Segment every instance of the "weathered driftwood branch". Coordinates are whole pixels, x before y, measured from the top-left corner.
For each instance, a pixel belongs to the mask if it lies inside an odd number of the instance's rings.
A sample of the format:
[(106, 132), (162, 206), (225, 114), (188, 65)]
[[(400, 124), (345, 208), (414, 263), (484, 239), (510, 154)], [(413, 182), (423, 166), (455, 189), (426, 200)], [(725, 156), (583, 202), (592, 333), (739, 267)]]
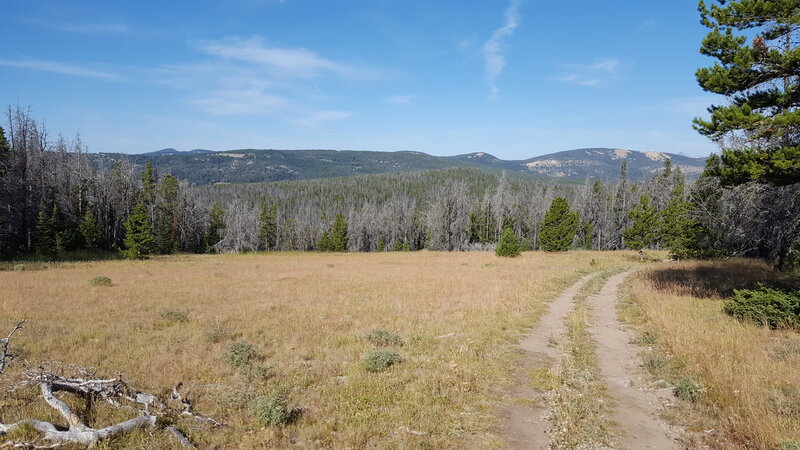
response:
[[(154, 395), (135, 390), (119, 377), (107, 379), (96, 379), (94, 373), (82, 368), (71, 368), (79, 374), (74, 377), (66, 377), (41, 367), (36, 371), (28, 371), (24, 373), (25, 379), (24, 384), (38, 386), (46, 403), (61, 415), (67, 423), (67, 427), (59, 427), (49, 422), (34, 420), (24, 420), (10, 424), (0, 424), (0, 436), (24, 425), (29, 425), (41, 433), (44, 440), (57, 443), (76, 443), (92, 446), (99, 441), (137, 429), (155, 427), (159, 418), (176, 413), (206, 422), (216, 427), (223, 425), (214, 419), (194, 413), (190, 402), (179, 393), (181, 382), (174, 386), (171, 399), (180, 401), (183, 408), (179, 411), (171, 408)], [(115, 407), (127, 409), (136, 414), (134, 418), (100, 429), (93, 428), (85, 424), (69, 405), (56, 396), (54, 392), (66, 392), (85, 399), (101, 399)], [(173, 435), (183, 447), (194, 447), (190, 440), (174, 426), (164, 428)], [(28, 444), (31, 449), (33, 443), (14, 443), (19, 445)], [(23, 446), (15, 448), (27, 448)]]
[(0, 374), (2, 374), (9, 363), (10, 364), (16, 357), (16, 355), (11, 354), (8, 349), (10, 342), (11, 338), (17, 331), (21, 330), (23, 326), (26, 321), (22, 320), (13, 328), (6, 338), (0, 338)]

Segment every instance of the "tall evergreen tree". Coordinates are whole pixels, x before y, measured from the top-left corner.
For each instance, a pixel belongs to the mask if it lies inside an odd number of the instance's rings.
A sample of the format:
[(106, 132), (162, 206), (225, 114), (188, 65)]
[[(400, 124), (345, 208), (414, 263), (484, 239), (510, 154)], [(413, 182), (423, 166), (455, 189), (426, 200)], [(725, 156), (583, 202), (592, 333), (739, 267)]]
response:
[(158, 253), (165, 254), (172, 253), (178, 249), (179, 243), (179, 232), (177, 220), (177, 214), (180, 186), (177, 179), (173, 176), (169, 174), (163, 177), (159, 194), (159, 202), (157, 210), (158, 216), (155, 228), (155, 249)]
[(89, 208), (88, 208), (79, 225), (79, 231), (86, 249), (99, 249), (102, 244), (102, 229), (96, 219), (93, 211)]
[(330, 250), (336, 252), (346, 252), (347, 250), (348, 237), (347, 224), (346, 220), (342, 214), (337, 214), (330, 232)]
[(215, 245), (220, 242), (221, 238), (220, 231), (225, 228), (224, 216), (225, 212), (220, 202), (215, 202), (211, 208), (209, 216), (208, 228), (205, 234), (205, 248), (207, 253), (213, 253)]
[(519, 240), (511, 227), (505, 227), (501, 236), (498, 245), (496, 248), (495, 252), (497, 256), (510, 257), (517, 257), (521, 252), (521, 246)]
[(696, 74), (700, 86), (707, 91), (727, 96), (729, 105), (709, 107), (710, 120), (695, 119), (695, 128), (722, 146), (721, 164), (715, 171), (725, 185), (735, 185), (750, 181), (760, 181), (780, 185), (800, 182), (800, 80), (798, 76), (798, 25), (800, 21), (800, 5), (797, 0), (774, 0), (768, 1), (746, 0), (717, 0), (719, 4), (712, 4), (710, 8), (701, 0), (699, 6), (703, 24), (711, 30), (702, 42), (701, 53), (717, 60), (713, 66), (699, 69)]
[(151, 254), (154, 237), (153, 238), (153, 230), (147, 216), (147, 209), (144, 203), (141, 202), (136, 205), (133, 212), (128, 218), (125, 224), (126, 235), (124, 241), (125, 248), (122, 252), (125, 257), (129, 259), (145, 259)]
[(264, 204), (263, 203), (259, 220), (259, 239), (264, 250), (273, 250), (276, 248), (277, 240), (277, 206)]
[(153, 165), (147, 161), (145, 169), (142, 174), (142, 200), (146, 205), (150, 206), (154, 205), (156, 198), (156, 191), (157, 185), (156, 183), (157, 175)]
[(653, 246), (656, 242), (658, 237), (659, 221), (659, 216), (655, 207), (651, 205), (648, 195), (642, 195), (640, 198), (640, 203), (628, 214), (631, 221), (630, 227), (622, 232), (625, 244), (629, 248), (635, 250), (640, 250), (644, 248)]
[(58, 232), (57, 225), (53, 219), (53, 212), (57, 212), (57, 205), (53, 202), (52, 204), (48, 202), (43, 201), (40, 206), (37, 219), (34, 248), (37, 254), (44, 256), (51, 256), (57, 254), (57, 248)]
[(543, 250), (548, 252), (565, 251), (570, 249), (579, 227), (578, 213), (570, 211), (570, 207), (568, 201), (562, 197), (557, 197), (553, 201), (543, 220), (539, 235), (540, 245)]

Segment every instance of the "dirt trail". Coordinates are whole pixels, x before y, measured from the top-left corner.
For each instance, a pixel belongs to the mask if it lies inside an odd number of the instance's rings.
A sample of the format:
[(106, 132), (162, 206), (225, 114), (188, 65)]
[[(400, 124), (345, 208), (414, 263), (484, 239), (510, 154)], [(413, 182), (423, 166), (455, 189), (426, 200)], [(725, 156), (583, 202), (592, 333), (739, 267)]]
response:
[(513, 377), (513, 386), (510, 390), (511, 403), (505, 406), (501, 414), (503, 421), (502, 435), (511, 449), (550, 449), (550, 442), (546, 431), (552, 427), (546, 416), (549, 410), (544, 393), (534, 388), (530, 376), (533, 370), (547, 368), (554, 369), (560, 358), (559, 350), (550, 342), (557, 342), (565, 332), (564, 317), (572, 310), (574, 298), (586, 282), (597, 274), (589, 274), (564, 291), (549, 304), (549, 311), (543, 315), (532, 332), (519, 343), (524, 356)]
[(612, 276), (598, 294), (590, 297), (587, 302), (594, 312), (594, 318), (590, 331), (597, 343), (597, 352), (600, 368), (611, 396), (617, 400), (614, 418), (621, 426), (624, 433), (619, 442), (622, 448), (639, 449), (672, 449), (683, 448), (677, 441), (679, 433), (670, 429), (667, 423), (659, 417), (658, 411), (668, 399), (668, 393), (645, 388), (644, 374), (638, 363), (638, 347), (630, 343), (633, 336), (623, 328), (617, 317), (616, 304), (620, 286), (628, 272)]

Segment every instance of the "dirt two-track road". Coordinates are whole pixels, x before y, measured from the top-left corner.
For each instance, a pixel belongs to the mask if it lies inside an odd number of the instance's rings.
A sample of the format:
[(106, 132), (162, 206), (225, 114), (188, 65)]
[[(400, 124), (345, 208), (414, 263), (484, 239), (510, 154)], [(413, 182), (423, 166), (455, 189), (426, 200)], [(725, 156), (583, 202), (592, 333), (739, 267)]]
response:
[[(639, 347), (631, 343), (633, 336), (618, 320), (616, 305), (621, 284), (630, 271), (611, 276), (598, 292), (586, 298), (586, 304), (592, 311), (589, 330), (596, 346), (599, 370), (608, 395), (613, 399), (609, 419), (618, 425), (614, 428), (614, 447), (624, 449), (674, 449), (685, 448), (680, 442), (680, 433), (660, 417), (660, 411), (669, 400), (669, 393), (649, 388), (638, 358)], [(503, 409), (503, 437), (510, 449), (546, 449), (559, 447), (552, 439), (553, 431), (560, 426), (552, 420), (552, 402), (548, 401), (548, 393), (537, 389), (530, 380), (530, 373), (547, 369), (557, 373), (562, 356), (558, 344), (564, 337), (566, 330), (565, 317), (572, 310), (576, 296), (593, 275), (589, 275), (567, 289), (549, 304), (549, 309), (529, 335), (519, 343), (523, 356), (509, 393), (511, 400)], [(587, 448), (596, 448), (593, 442), (586, 442)]]

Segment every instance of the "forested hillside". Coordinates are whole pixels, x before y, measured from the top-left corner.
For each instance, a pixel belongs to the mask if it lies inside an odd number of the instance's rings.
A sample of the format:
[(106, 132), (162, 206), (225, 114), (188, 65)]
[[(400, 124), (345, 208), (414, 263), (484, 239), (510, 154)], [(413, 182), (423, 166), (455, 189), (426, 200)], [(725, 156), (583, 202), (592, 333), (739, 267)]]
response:
[(247, 149), (216, 152), (200, 149), (180, 153), (171, 148), (145, 154), (126, 155), (105, 153), (89, 155), (94, 167), (109, 167), (122, 160), (128, 160), (139, 171), (149, 162), (160, 172), (168, 173), (194, 184), (210, 184), (222, 182), (245, 183), (324, 178), (358, 175), (392, 173), (460, 167), (479, 169), (499, 174), (504, 171), (513, 176), (569, 182), (583, 182), (587, 178), (604, 180), (617, 178), (621, 161), (627, 161), (629, 178), (639, 181), (648, 179), (668, 158), (690, 178), (696, 178), (702, 171), (705, 159), (665, 153), (628, 151), (619, 149), (594, 148), (559, 152), (523, 160), (502, 160), (483, 152), (447, 157), (434, 156), (419, 152), (404, 151), (394, 152), (320, 150), (259, 150)]
[[(434, 249), (447, 251), (494, 248), (505, 228), (510, 229), (526, 249), (542, 249), (541, 236), (559, 234), (566, 247), (608, 250), (627, 248), (670, 248), (678, 256), (750, 255), (771, 258), (787, 250), (778, 230), (792, 217), (765, 216), (757, 204), (782, 201), (781, 187), (745, 186), (735, 189), (723, 189), (717, 177), (705, 176), (688, 186), (682, 169), (666, 157), (648, 178), (637, 181), (630, 178), (628, 162), (638, 157), (634, 152), (617, 152), (617, 177), (567, 184), (523, 175), (497, 167), (491, 172), (473, 166), (384, 174), (243, 184), (195, 184), (147, 163), (141, 168), (131, 160), (92, 159), (79, 137), (50, 139), (45, 128), (21, 108), (11, 109), (7, 143), (3, 139), (0, 222), (0, 250), (5, 259), (29, 255), (54, 259), (79, 249), (123, 251), (127, 257), (138, 258), (157, 253), (274, 250), (330, 250), (365, 251)], [(577, 215), (558, 230), (547, 230), (546, 214)], [(220, 158), (247, 161), (244, 157), (216, 156)], [(346, 152), (331, 152), (345, 158), (353, 155)], [(408, 155), (394, 152), (387, 159)], [(307, 157), (301, 152), (293, 158)]]

